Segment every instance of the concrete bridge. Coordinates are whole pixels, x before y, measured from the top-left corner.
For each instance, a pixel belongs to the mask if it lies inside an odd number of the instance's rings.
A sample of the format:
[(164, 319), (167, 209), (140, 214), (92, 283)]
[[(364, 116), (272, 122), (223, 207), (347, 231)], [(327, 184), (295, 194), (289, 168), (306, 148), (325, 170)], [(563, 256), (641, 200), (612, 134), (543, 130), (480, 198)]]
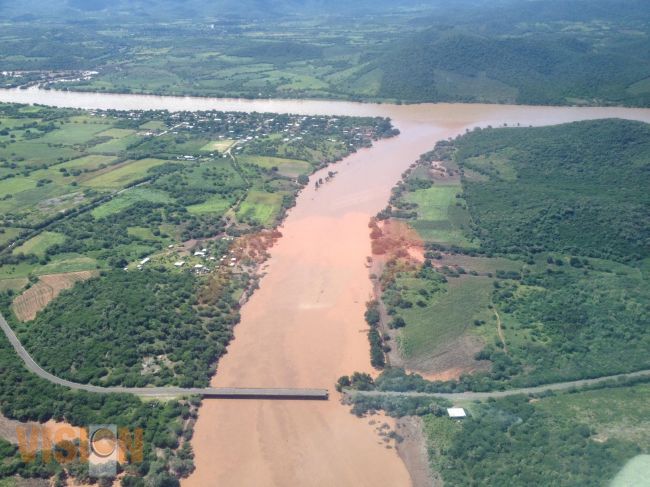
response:
[(0, 326), (14, 349), (29, 371), (50, 382), (61, 386), (93, 393), (124, 393), (133, 394), (141, 397), (158, 398), (199, 395), (205, 398), (236, 399), (325, 400), (329, 398), (328, 389), (293, 388), (211, 388), (153, 387), (124, 387), (120, 386), (104, 387), (88, 384), (76, 383), (56, 376), (42, 369), (25, 349), (3, 316), (0, 313)]
[[(205, 398), (234, 399), (316, 400), (328, 400), (329, 394), (328, 389), (306, 388), (214, 388), (146, 387), (136, 388), (118, 386), (106, 387), (77, 383), (60, 378), (42, 369), (32, 358), (22, 345), (2, 315), (0, 313), (0, 327), (29, 371), (52, 383), (73, 389), (96, 393), (123, 393), (152, 398), (167, 398), (194, 395), (199, 395)], [(423, 396), (444, 398), (452, 400), (482, 400), (522, 394), (536, 394), (551, 390), (560, 391), (605, 383), (609, 381), (623, 380), (650, 376), (650, 370), (641, 370), (636, 372), (536, 386), (525, 388), (483, 392), (424, 393), (416, 392), (376, 391), (346, 391), (346, 395), (389, 396)]]

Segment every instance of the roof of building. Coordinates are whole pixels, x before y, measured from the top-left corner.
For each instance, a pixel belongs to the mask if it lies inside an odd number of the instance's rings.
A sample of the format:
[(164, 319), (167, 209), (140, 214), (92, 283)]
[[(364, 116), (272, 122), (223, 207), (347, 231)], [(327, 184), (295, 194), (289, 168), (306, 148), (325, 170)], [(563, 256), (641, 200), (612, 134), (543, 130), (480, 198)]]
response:
[(453, 407), (451, 408), (447, 408), (447, 410), (449, 417), (454, 418), (462, 418), (466, 417), (466, 413), (464, 409), (462, 408)]

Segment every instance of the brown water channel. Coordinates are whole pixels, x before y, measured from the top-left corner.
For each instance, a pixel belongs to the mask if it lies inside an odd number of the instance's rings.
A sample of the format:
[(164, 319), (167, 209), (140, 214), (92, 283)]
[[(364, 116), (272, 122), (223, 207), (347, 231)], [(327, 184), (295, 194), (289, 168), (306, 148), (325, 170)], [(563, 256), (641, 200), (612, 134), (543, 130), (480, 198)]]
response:
[[(26, 90), (0, 90), (0, 101), (31, 103), (82, 108), (255, 111), (312, 115), (390, 116), (402, 133), (399, 137), (377, 142), (372, 149), (363, 150), (336, 164), (337, 177), (316, 191), (311, 184), (302, 192), (281, 229), (283, 236), (273, 248), (259, 289), (242, 309), (242, 320), (212, 382), (213, 386), (332, 388), (338, 376), (355, 371), (371, 371), (363, 314), (372, 289), (364, 259), (370, 254), (368, 219), (386, 205), (391, 189), (405, 169), (438, 140), (464, 132), (468, 127), (504, 124), (545, 125), (588, 119), (614, 117), (650, 121), (650, 109), (546, 107), (464, 104), (393, 105), (301, 100), (245, 100), (58, 92), (33, 88)], [(330, 401), (205, 400), (192, 442), (196, 456), (196, 472), (182, 484), (189, 486), (409, 486), (410, 476), (395, 450), (386, 448), (368, 422), (351, 415), (332, 393)]]

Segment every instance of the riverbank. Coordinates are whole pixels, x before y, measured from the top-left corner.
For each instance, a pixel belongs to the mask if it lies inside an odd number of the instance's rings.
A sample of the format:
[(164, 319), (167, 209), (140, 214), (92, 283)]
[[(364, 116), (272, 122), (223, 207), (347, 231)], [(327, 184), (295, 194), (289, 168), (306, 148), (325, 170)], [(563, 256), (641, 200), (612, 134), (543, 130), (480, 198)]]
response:
[[(271, 250), (266, 275), (260, 282), (260, 288), (243, 308), (241, 323), (235, 328), (235, 339), (221, 361), (212, 385), (256, 387), (331, 387), (339, 376), (354, 371), (371, 371), (363, 312), (372, 291), (365, 262), (371, 251), (367, 221), (386, 205), (391, 189), (404, 170), (439, 140), (456, 135), (477, 125), (547, 125), (582, 119), (618, 117), (650, 121), (650, 110), (614, 108), (601, 109), (449, 104), (400, 105), (280, 100), (229, 100), (70, 93), (36, 90), (0, 90), (0, 100), (89, 108), (261, 111), (312, 114), (390, 116), (402, 133), (396, 138), (377, 142), (372, 149), (364, 149), (336, 165), (337, 177), (316, 191), (311, 183), (302, 193), (281, 229), (283, 236)], [(196, 456), (196, 472), (184, 483), (188, 485), (363, 485), (384, 486), (408, 485), (411, 477), (395, 451), (377, 443), (377, 433), (335, 400), (319, 403), (249, 401), (204, 401), (192, 442)]]

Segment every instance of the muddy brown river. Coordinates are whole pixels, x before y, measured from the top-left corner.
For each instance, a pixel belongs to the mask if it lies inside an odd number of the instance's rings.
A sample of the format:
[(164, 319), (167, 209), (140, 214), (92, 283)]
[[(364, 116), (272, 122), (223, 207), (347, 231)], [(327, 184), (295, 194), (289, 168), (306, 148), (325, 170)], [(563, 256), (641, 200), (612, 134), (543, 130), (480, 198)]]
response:
[[(466, 128), (491, 125), (546, 125), (588, 119), (615, 117), (650, 121), (649, 109), (548, 107), (466, 104), (391, 105), (309, 100), (248, 100), (57, 92), (33, 88), (25, 90), (0, 90), (0, 101), (42, 104), (76, 108), (256, 111), (313, 115), (389, 116), (402, 133), (398, 138), (380, 141), (336, 164), (337, 177), (316, 191), (311, 184), (304, 190), (281, 228), (283, 236), (273, 248), (260, 287), (242, 310), (242, 320), (211, 384), (217, 386), (330, 388), (340, 375), (356, 371), (371, 371), (363, 314), (372, 289), (364, 259), (370, 254), (368, 219), (386, 205), (391, 189), (405, 169), (439, 140), (462, 133)], [(196, 470), (183, 486), (343, 486), (408, 486), (411, 482), (409, 474), (395, 450), (387, 448), (365, 418), (361, 420), (350, 414), (348, 407), (340, 405), (335, 392), (327, 402), (242, 400), (207, 400), (203, 403), (192, 442), (196, 456)]]

